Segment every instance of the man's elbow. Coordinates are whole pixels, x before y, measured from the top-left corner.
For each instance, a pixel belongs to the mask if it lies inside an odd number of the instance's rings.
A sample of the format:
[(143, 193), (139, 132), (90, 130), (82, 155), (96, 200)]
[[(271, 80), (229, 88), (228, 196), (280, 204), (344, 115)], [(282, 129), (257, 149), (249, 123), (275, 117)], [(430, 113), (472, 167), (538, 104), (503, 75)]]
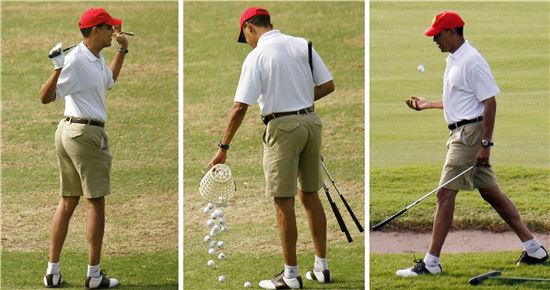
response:
[(47, 104), (53, 102), (55, 100), (55, 96), (53, 97), (47, 95), (41, 94), (40, 96), (40, 100), (42, 104)]

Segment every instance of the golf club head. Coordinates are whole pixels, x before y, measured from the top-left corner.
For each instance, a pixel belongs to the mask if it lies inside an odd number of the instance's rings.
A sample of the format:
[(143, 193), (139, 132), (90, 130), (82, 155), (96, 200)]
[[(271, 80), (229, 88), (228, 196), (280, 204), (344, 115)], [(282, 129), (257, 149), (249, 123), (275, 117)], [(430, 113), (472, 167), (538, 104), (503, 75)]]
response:
[(490, 277), (494, 277), (499, 276), (501, 275), (501, 271), (495, 270), (472, 278), (467, 282), (471, 285), (478, 285), (482, 283), (482, 282)]

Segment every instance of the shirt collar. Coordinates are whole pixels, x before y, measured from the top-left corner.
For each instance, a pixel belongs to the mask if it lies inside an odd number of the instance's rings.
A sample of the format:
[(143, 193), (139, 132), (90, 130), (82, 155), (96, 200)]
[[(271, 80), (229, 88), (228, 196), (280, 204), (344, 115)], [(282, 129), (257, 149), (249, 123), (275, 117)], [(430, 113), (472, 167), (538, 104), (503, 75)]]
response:
[(465, 41), (455, 52), (450, 54), (448, 57), (448, 59), (454, 60), (459, 58), (466, 53), (466, 49), (467, 51), (469, 46), (470, 47), (468, 40), (465, 40)]
[(258, 40), (257, 46), (258, 45), (262, 44), (261, 43), (266, 41), (281, 34), (279, 30), (274, 29), (267, 32), (260, 36), (260, 37)]
[(79, 44), (79, 48), (87, 58), (90, 62), (99, 61), (101, 57), (101, 52), (99, 58), (94, 55), (88, 48), (84, 43), (83, 41)]

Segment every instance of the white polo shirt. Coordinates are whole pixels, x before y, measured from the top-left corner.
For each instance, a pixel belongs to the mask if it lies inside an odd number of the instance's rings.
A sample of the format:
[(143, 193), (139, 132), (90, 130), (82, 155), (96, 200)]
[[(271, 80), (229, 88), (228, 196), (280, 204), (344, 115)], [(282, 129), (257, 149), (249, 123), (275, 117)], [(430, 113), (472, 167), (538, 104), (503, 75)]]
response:
[(447, 64), (444, 76), (443, 85), (443, 95), (444, 115), (448, 124), (452, 124), (462, 120), (468, 120), (476, 118), (483, 115), (484, 111), (483, 101), (496, 95), (501, 92), (494, 79), (489, 66), (487, 62), (475, 48), (470, 45), (466, 40), (456, 51), (448, 56), (446, 60)]
[(304, 39), (283, 34), (278, 30), (271, 30), (260, 37), (256, 48), (249, 53), (243, 64), (239, 82), (235, 96), (234, 101), (252, 105), (258, 103), (262, 116), (270, 113), (294, 111), (311, 107), (314, 101), (314, 87), (332, 80), (332, 75), (316, 51), (312, 48), (313, 78), (308, 60), (308, 42)]
[(59, 77), (56, 89), (56, 100), (65, 98), (65, 108), (64, 115), (66, 116), (90, 119), (106, 122), (107, 118), (106, 105), (105, 107), (106, 90), (110, 89), (114, 86), (114, 81), (111, 70), (105, 63), (104, 57), (101, 53), (99, 58), (93, 55), (87, 47), (82, 42), (68, 53), (65, 58), (64, 66)]

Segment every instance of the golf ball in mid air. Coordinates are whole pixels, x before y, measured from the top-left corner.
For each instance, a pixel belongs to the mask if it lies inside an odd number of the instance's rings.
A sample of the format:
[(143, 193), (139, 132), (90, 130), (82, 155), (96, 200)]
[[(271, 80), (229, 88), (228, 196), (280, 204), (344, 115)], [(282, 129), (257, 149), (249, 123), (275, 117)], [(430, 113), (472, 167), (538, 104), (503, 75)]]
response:
[(218, 259), (223, 260), (225, 259), (225, 254), (224, 253), (220, 253), (218, 256)]
[(215, 221), (213, 219), (209, 219), (207, 222), (207, 226), (212, 227), (215, 225)]
[(208, 251), (209, 254), (212, 255), (216, 253), (216, 250), (214, 248), (210, 248)]
[(205, 235), (203, 239), (205, 242), (208, 242), (212, 240), (211, 237), (212, 236), (206, 235)]
[(212, 260), (208, 260), (207, 264), (209, 267), (213, 267), (215, 264), (216, 263)]
[(214, 208), (214, 204), (212, 203), (208, 203), (207, 206), (207, 208), (211, 209)]
[(244, 284), (244, 287), (247, 288), (251, 288), (252, 287), (252, 283), (248, 281), (247, 280)]
[(219, 241), (217, 244), (217, 245), (219, 248), (223, 248), (224, 246), (224, 242), (223, 241)]
[(425, 70), (425, 68), (422, 64), (418, 66), (417, 69), (418, 72), (423, 73)]
[(226, 279), (224, 275), (222, 275), (218, 277), (218, 281), (223, 283), (223, 281), (224, 283)]

